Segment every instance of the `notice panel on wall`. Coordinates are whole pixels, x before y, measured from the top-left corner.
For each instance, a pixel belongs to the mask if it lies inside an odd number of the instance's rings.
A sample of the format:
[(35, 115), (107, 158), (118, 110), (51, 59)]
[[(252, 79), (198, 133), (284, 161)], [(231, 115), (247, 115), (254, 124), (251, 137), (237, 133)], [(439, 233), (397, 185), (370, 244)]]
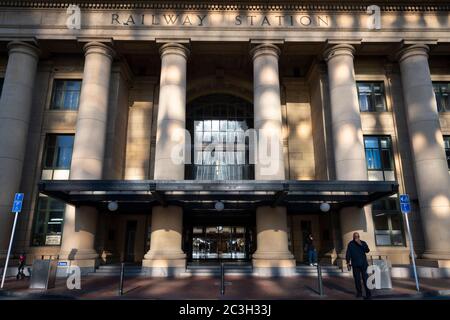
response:
[(47, 235), (45, 241), (45, 245), (60, 245), (61, 239), (61, 235)]

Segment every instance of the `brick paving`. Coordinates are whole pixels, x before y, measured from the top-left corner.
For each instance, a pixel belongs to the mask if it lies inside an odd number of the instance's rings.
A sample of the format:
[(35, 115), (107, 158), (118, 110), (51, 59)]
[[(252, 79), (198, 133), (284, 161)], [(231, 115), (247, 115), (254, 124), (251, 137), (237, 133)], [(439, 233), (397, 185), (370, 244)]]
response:
[[(131, 277), (125, 279), (123, 296), (118, 296), (119, 277), (112, 277), (86, 276), (82, 278), (80, 290), (67, 290), (65, 279), (57, 279), (55, 288), (44, 291), (33, 289), (28, 289), (30, 279), (16, 280), (12, 278), (6, 280), (3, 292), (0, 298), (17, 299), (37, 298), (56, 299), (189, 299), (231, 299), (235, 300), (256, 299), (297, 299), (332, 299), (347, 300), (356, 299), (354, 295), (354, 287), (352, 278), (332, 277), (323, 278), (324, 297), (319, 297), (317, 290), (317, 279), (313, 277), (265, 278), (259, 278), (228, 276), (226, 280), (226, 293), (222, 297), (219, 292), (220, 282), (219, 278), (197, 276), (188, 278), (167, 279), (163, 278)], [(393, 279), (393, 290), (377, 290), (373, 292), (374, 299), (394, 299), (421, 298), (416, 295), (414, 280), (409, 279)], [(421, 285), (422, 293), (434, 294), (439, 290), (450, 290), (450, 279), (421, 279)]]

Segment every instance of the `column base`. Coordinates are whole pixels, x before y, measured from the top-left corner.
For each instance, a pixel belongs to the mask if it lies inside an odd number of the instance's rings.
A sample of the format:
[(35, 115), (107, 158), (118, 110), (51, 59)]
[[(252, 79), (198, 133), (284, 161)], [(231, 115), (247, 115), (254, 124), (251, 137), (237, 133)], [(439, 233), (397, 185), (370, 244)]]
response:
[(144, 259), (142, 262), (142, 272), (147, 275), (153, 277), (177, 277), (186, 271), (186, 258), (180, 259), (169, 259), (159, 258), (157, 259)]

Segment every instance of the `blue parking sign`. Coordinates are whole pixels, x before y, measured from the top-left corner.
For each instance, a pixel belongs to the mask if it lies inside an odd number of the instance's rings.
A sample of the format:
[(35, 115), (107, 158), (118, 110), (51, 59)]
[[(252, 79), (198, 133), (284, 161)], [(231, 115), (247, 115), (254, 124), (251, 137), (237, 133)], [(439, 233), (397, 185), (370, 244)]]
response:
[(410, 213), (411, 211), (411, 209), (409, 195), (405, 194), (401, 194), (403, 195), (400, 195), (400, 203), (401, 211), (404, 213)]
[(14, 199), (12, 209), (11, 211), (16, 213), (21, 212), (24, 196), (24, 194), (22, 193), (16, 193)]
[(22, 193), (16, 193), (15, 196), (14, 201), (23, 201), (24, 197), (24, 194)]
[(400, 195), (400, 203), (407, 203), (409, 204), (410, 202), (409, 195), (405, 194), (401, 194), (403, 195)]
[(409, 203), (401, 203), (401, 211), (404, 213), (409, 213), (411, 212), (411, 208)]

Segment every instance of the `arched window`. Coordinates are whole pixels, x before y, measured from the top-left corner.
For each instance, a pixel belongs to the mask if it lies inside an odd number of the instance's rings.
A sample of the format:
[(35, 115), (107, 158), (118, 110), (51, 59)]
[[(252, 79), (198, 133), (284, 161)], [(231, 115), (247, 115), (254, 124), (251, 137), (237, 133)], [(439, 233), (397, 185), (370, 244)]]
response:
[(251, 103), (241, 98), (228, 94), (212, 94), (197, 98), (187, 105), (187, 127), (192, 137), (191, 150), (192, 164), (186, 165), (185, 175), (187, 180), (249, 180), (254, 179), (254, 165), (250, 164), (249, 157), (249, 140), (245, 134), (246, 130), (253, 128), (253, 107)]

